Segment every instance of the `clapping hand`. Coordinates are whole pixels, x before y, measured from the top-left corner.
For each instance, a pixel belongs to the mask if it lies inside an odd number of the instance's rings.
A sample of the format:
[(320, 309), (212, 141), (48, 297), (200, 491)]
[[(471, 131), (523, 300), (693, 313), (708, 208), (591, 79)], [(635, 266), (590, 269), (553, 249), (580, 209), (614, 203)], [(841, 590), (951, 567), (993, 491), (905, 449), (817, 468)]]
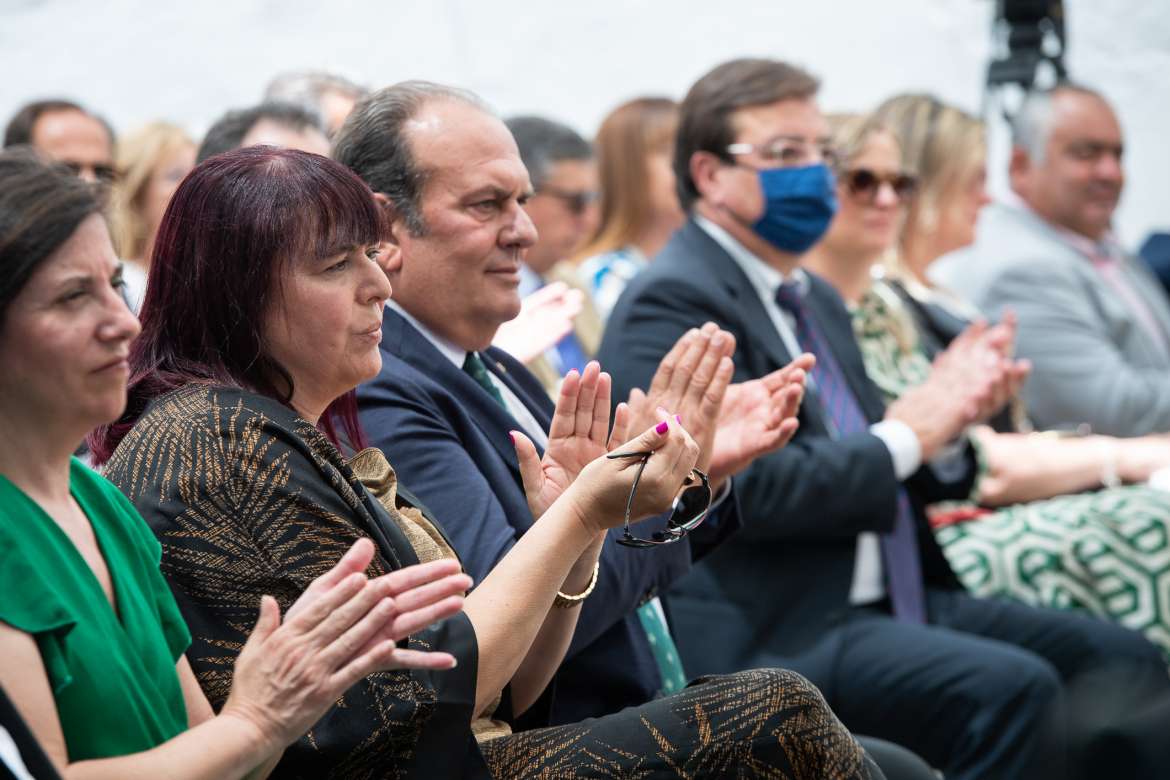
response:
[(990, 329), (984, 321), (978, 321), (967, 328), (936, 358), (926, 381), (908, 390), (887, 408), (886, 418), (904, 421), (919, 439), (923, 460), (929, 460), (945, 444), (957, 438), (969, 425), (986, 420), (1000, 410), (1020, 389), (1030, 370), (1030, 362), (1010, 358), (1015, 332), (1014, 317), (1009, 316), (1004, 322)]
[(396, 640), (461, 610), (463, 593), (470, 585), (470, 579), (459, 572), (458, 561), (447, 560), (414, 566), (371, 580), (362, 573), (373, 559), (374, 543), (361, 538), (330, 571), (316, 579), (289, 610), (283, 622), (275, 598), (262, 597), (258, 622), (236, 660), (232, 689), (222, 713), (248, 722), (275, 751), (294, 741), (314, 724), (345, 690), (373, 672), (404, 668), (449, 669), (455, 666), (455, 657), (443, 652), (422, 652), (397, 648)]
[(660, 363), (647, 391), (633, 390), (629, 400), (632, 418), (631, 427), (636, 430), (650, 424), (657, 408), (673, 409), (679, 416), (701, 449), (698, 469), (709, 472), (713, 489), (717, 489), (729, 477), (746, 467), (753, 459), (785, 445), (796, 431), (795, 416), (802, 398), (805, 377), (813, 364), (813, 356), (802, 356), (788, 366), (762, 378), (734, 385), (729, 384), (735, 367), (730, 356), (735, 352), (735, 336), (710, 322), (684, 334)]
[[(699, 446), (683, 427), (678, 417), (661, 408), (655, 411), (659, 422), (634, 439), (616, 447), (616, 451), (626, 453), (651, 453), (642, 473), (630, 512), (631, 522), (665, 512), (688, 482), (699, 455)], [(642, 459), (634, 457), (610, 458), (600, 457), (586, 466), (565, 496), (570, 498), (581, 522), (595, 535), (624, 523), (626, 506)]]
[(538, 519), (565, 490), (585, 466), (608, 452), (614, 444), (625, 440), (629, 425), (629, 410), (625, 404), (618, 404), (612, 433), (609, 424), (611, 397), (611, 378), (601, 370), (597, 361), (591, 361), (580, 376), (575, 370), (569, 372), (562, 384), (550, 428), (548, 445), (541, 459), (529, 437), (518, 431), (511, 432), (528, 503), (534, 518)]
[(719, 415), (710, 468), (712, 484), (716, 485), (747, 467), (757, 457), (785, 446), (796, 432), (798, 425), (797, 414), (804, 395), (806, 377), (816, 361), (812, 354), (803, 354), (784, 367), (761, 378), (731, 385), (727, 389)]

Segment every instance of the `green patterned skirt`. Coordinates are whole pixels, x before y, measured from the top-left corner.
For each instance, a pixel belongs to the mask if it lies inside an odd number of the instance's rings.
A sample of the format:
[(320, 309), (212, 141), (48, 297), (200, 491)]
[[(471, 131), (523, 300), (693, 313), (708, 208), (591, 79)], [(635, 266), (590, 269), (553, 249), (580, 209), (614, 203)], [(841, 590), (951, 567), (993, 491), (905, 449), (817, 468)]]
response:
[(1012, 506), (972, 520), (936, 529), (936, 537), (964, 586), (975, 595), (1006, 597), (1037, 606), (1085, 610), (1141, 632), (1170, 657), (1170, 493), (1142, 486), (1130, 486), (1050, 499)]

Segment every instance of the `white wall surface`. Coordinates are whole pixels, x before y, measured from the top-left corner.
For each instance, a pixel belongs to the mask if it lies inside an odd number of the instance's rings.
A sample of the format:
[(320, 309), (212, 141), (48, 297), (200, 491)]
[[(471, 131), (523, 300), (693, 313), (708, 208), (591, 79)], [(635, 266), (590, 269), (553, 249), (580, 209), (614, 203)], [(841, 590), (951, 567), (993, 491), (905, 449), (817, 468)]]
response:
[[(121, 132), (158, 117), (177, 121), (198, 136), (223, 110), (256, 102), (270, 76), (285, 69), (332, 68), (372, 87), (417, 77), (463, 85), (480, 93), (503, 113), (530, 112), (560, 118), (590, 135), (607, 111), (625, 98), (650, 93), (681, 97), (692, 81), (715, 64), (740, 55), (769, 55), (801, 64), (823, 77), (822, 105), (829, 110), (864, 110), (897, 91), (927, 90), (975, 112), (981, 108), (994, 0), (601, 0), (341, 0), (309, 3), (298, 0), (0, 0), (0, 118), (4, 121), (26, 100), (53, 95), (73, 97), (107, 116)], [(1066, 0), (1070, 52), (1067, 61), (1072, 76), (1103, 89), (1115, 102), (1127, 134), (1127, 189), (1117, 222), (1123, 239), (1133, 246), (1153, 228), (1170, 229), (1170, 3), (1165, 0)], [(1004, 149), (1001, 134), (993, 134), (992, 182), (1001, 187)]]

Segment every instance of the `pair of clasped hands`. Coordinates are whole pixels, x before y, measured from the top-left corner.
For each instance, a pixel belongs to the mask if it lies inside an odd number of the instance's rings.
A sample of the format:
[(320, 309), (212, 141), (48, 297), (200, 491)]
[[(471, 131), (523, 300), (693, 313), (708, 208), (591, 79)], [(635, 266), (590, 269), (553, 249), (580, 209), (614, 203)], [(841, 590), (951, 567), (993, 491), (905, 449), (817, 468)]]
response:
[[(710, 323), (683, 335), (661, 363), (647, 391), (634, 390), (629, 401), (618, 405), (610, 427), (611, 378), (592, 361), (582, 373), (570, 372), (562, 384), (543, 458), (523, 433), (512, 434), (530, 509), (537, 519), (563, 495), (601, 544), (605, 530), (622, 524), (638, 461), (603, 457), (612, 450), (652, 452), (640, 480), (631, 519), (641, 519), (667, 511), (694, 467), (709, 473), (713, 492), (756, 457), (784, 446), (796, 431), (796, 415), (813, 358), (807, 355), (761, 379), (731, 385), (735, 337)], [(232, 690), (223, 713), (246, 719), (279, 749), (300, 737), (350, 687), (372, 672), (400, 669), (451, 669), (457, 662), (451, 654), (399, 648), (398, 641), (460, 611), (471, 582), (454, 559), (415, 565), (372, 579), (365, 575), (376, 551), (372, 540), (358, 540), (335, 567), (312, 582), (282, 618), (274, 598), (263, 597), (258, 622), (237, 659)], [(630, 430), (643, 433), (627, 442)]]
[(1031, 370), (1031, 362), (1013, 358), (1017, 327), (1016, 316), (1009, 310), (998, 324), (991, 325), (981, 320), (967, 327), (933, 362), (930, 373), (924, 382), (908, 390), (888, 407), (885, 419), (897, 419), (907, 424), (920, 440), (923, 461), (929, 460), (947, 444), (958, 438), (969, 426), (988, 420), (1018, 394)]

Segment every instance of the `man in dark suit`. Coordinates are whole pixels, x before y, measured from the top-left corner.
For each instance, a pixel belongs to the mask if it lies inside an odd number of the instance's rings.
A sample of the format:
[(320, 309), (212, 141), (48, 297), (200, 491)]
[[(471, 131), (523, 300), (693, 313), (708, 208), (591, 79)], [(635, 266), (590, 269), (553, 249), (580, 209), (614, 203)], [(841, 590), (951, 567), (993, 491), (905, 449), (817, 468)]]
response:
[(814, 99), (819, 83), (798, 68), (769, 60), (740, 60), (721, 65), (696, 82), (683, 104), (674, 160), (680, 198), (691, 219), (626, 291), (611, 315), (600, 354), (619, 392), (645, 384), (668, 345), (696, 323), (712, 320), (736, 336), (736, 381), (761, 376), (806, 350), (818, 357), (792, 445), (758, 459), (736, 482), (746, 528), (700, 563), (672, 592), (667, 602), (685, 664), (693, 674), (757, 666), (787, 666), (802, 672), (819, 686), (848, 727), (908, 746), (952, 778), (1064, 776), (1065, 743), (1077, 750), (1086, 740), (1065, 733), (1066, 698), (1106, 673), (1117, 698), (1114, 713), (1134, 712), (1167, 688), (1166, 669), (1157, 651), (1137, 634), (1087, 617), (974, 598), (964, 593), (933, 538), (922, 508), (932, 501), (966, 496), (974, 473), (973, 455), (960, 436), (964, 427), (1002, 402), (1022, 375), (1022, 367), (994, 356), (992, 333), (979, 340), (979, 352), (949, 357), (924, 385), (886, 410), (866, 375), (845, 305), (826, 282), (798, 269), (800, 256), (822, 236), (836, 208), (826, 145), (827, 127)]
[[(407, 83), (374, 94), (340, 131), (334, 155), (364, 177), (391, 211), (395, 234), (386, 249), (386, 264), (396, 293), (385, 314), (381, 377), (359, 389), (362, 425), (375, 443), (389, 454), (401, 478), (444, 523), (466, 567), (477, 580), (485, 576), (534, 522), (522, 481), (512, 433), (522, 432), (543, 454), (554, 407), (535, 377), (503, 351), (488, 347), (497, 328), (519, 310), (518, 273), (522, 252), (536, 240), (533, 226), (522, 208), (531, 187), (507, 129), (471, 94), (431, 84)], [(567, 723), (616, 711), (685, 685), (655, 595), (690, 568), (692, 556), (739, 527), (733, 500), (686, 540), (651, 550), (617, 545), (613, 534), (605, 543), (595, 590), (583, 604), (568, 656), (555, 680), (553, 723)], [(416, 167), (428, 176), (427, 197), (405, 191)], [(410, 119), (421, 114), (444, 131), (432, 137)], [(731, 344), (724, 333), (706, 363), (716, 363)], [(390, 150), (411, 148), (411, 159), (385, 159)], [(661, 530), (666, 518), (657, 518), (638, 533)], [(698, 419), (696, 410), (670, 409)], [(395, 165), (406, 165), (406, 172), (387, 173)], [(475, 137), (462, 138), (454, 127)]]

